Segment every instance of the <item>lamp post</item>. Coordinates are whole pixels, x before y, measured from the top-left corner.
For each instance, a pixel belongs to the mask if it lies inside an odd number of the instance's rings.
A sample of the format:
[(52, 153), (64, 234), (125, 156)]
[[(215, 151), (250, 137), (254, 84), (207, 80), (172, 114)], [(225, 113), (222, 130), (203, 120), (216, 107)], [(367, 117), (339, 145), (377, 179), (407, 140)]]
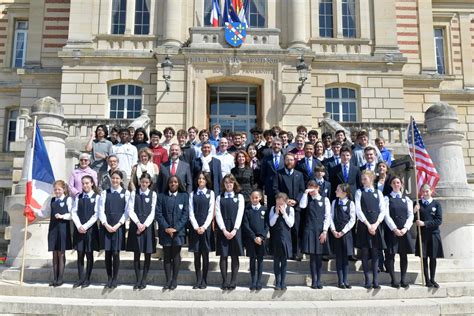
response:
[(298, 87), (298, 93), (301, 93), (306, 80), (307, 80), (308, 66), (304, 61), (303, 54), (300, 58), (298, 63), (296, 67), (297, 73), (298, 71), (299, 80), (301, 83)]
[(166, 91), (169, 92), (170, 90), (170, 86), (171, 72), (174, 66), (173, 65), (172, 61), (171, 61), (169, 56), (167, 56), (166, 55), (165, 60), (162, 64), (161, 62), (161, 67), (163, 70), (163, 76), (162, 76), (165, 81), (166, 87)]

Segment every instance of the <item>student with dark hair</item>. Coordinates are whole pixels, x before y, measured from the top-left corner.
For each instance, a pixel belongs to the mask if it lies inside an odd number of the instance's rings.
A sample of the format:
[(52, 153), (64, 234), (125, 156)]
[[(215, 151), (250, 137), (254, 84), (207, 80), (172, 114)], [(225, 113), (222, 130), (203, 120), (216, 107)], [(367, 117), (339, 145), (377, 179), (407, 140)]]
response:
[(162, 147), (169, 151), (173, 139), (176, 133), (173, 127), (167, 126), (163, 131), (163, 135), (165, 138), (165, 140), (161, 143)]
[(128, 218), (128, 205), (130, 197), (130, 192), (126, 190), (122, 187), (123, 173), (117, 170), (111, 173), (111, 187), (101, 193), (98, 209), (99, 219), (102, 224), (100, 229), (101, 249), (105, 250), (105, 263), (108, 280), (104, 288), (114, 289), (118, 286), (117, 281), (120, 264), (120, 251), (125, 249), (125, 223)]
[[(156, 249), (156, 242), (154, 225), (157, 196), (155, 192), (150, 190), (153, 183), (152, 178), (147, 172), (143, 172), (139, 179), (139, 185), (130, 195), (130, 199), (128, 209), (130, 220), (130, 225), (128, 233), (127, 246), (127, 251), (134, 251), (134, 259), (133, 263), (135, 272), (136, 280), (133, 289), (145, 289), (147, 285), (147, 277), (151, 262), (151, 254), (155, 253)], [(140, 257), (143, 252), (144, 256), (144, 262), (143, 269), (140, 268)]]
[(143, 128), (141, 127), (136, 129), (133, 136), (133, 140), (132, 145), (134, 145), (137, 149), (137, 151), (140, 151), (140, 149), (145, 148), (149, 146), (148, 141), (148, 136), (146, 130)]
[[(112, 154), (115, 154), (119, 159), (119, 168), (126, 173), (127, 179), (131, 179), (131, 174), (132, 168), (138, 161), (138, 153), (137, 148), (130, 143), (130, 132), (127, 128), (120, 129), (120, 142), (112, 147)], [(125, 185), (128, 186), (128, 183), (125, 182)]]
[[(194, 264), (196, 276), (196, 283), (192, 289), (205, 289), (207, 286), (207, 278), (209, 267), (209, 252), (214, 250), (214, 243), (212, 239), (214, 236), (211, 228), (211, 224), (214, 216), (215, 200), (215, 193), (211, 190), (212, 185), (209, 174), (201, 171), (195, 176), (196, 187), (189, 197), (189, 220), (192, 227), (189, 232), (189, 252), (194, 252)], [(202, 266), (201, 264), (202, 257)]]
[(181, 189), (180, 180), (177, 176), (170, 176), (167, 180), (167, 185), (164, 191), (158, 195), (155, 217), (158, 223), (158, 230), (159, 242), (163, 247), (164, 258), (163, 258), (166, 281), (163, 289), (173, 290), (176, 289), (178, 276), (181, 260), (181, 249), (185, 241), (185, 227), (189, 217), (189, 194)]
[(159, 168), (161, 164), (167, 162), (169, 158), (168, 157), (168, 150), (161, 146), (160, 141), (162, 134), (160, 131), (156, 130), (152, 130), (150, 133), (150, 142), (149, 147), (152, 152), (153, 156), (153, 161), (158, 167)]
[(101, 171), (105, 171), (107, 166), (106, 161), (107, 157), (111, 154), (113, 144), (107, 139), (108, 133), (108, 128), (104, 125), (98, 125), (96, 128), (95, 133), (91, 135), (89, 140), (85, 147), (86, 152), (91, 152), (91, 163), (90, 167), (98, 173)]
[[(82, 179), (82, 192), (75, 198), (71, 211), (71, 218), (74, 223), (73, 242), (73, 246), (77, 253), (77, 264), (79, 277), (77, 282), (72, 286), (75, 288), (82, 286), (83, 289), (90, 285), (90, 279), (94, 262), (93, 251), (99, 251), (99, 233), (97, 224), (98, 216), (98, 201), (99, 197), (98, 190), (91, 176), (86, 175)], [(84, 275), (84, 257), (87, 257), (87, 269)]]

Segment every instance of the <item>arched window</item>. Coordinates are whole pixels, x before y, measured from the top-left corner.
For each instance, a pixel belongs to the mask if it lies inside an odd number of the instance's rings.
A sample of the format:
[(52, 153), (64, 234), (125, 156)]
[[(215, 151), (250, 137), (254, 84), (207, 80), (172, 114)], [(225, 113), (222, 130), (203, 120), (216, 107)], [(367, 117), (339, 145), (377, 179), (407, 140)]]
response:
[(325, 93), (326, 101), (326, 112), (331, 113), (331, 118), (336, 121), (343, 122), (352, 122), (357, 120), (357, 99), (356, 90), (349, 88), (343, 88), (337, 87), (335, 88), (327, 88)]
[(109, 99), (110, 101), (110, 118), (119, 118), (131, 119), (136, 118), (140, 116), (140, 112), (142, 108), (142, 87), (134, 85), (121, 84), (119, 85), (115, 85), (110, 87)]

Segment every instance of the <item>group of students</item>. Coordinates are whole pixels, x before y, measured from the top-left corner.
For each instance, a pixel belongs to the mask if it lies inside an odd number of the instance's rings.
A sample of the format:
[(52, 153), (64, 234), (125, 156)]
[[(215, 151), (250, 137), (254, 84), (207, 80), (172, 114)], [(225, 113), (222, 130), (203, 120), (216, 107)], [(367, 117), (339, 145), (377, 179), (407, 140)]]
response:
[[(415, 206), (409, 197), (403, 195), (402, 180), (396, 176), (385, 178), (381, 189), (375, 171), (379, 169), (351, 164), (352, 149), (338, 141), (333, 148), (332, 163), (318, 163), (316, 159), (309, 161), (313, 152), (308, 143), (304, 144), (299, 170), (295, 168), (296, 153), (285, 152), (283, 166), (279, 167), (281, 140), (272, 135), (269, 151), (260, 160), (261, 173), (265, 173), (265, 163), (275, 170), (271, 175), (261, 175), (262, 188), (256, 185), (242, 194), (240, 184), (232, 172), (225, 174), (216, 188), (209, 165), (194, 174), (192, 188), (183, 185), (181, 177), (173, 173), (173, 167), (169, 166), (171, 172), (160, 186), (154, 186), (152, 176), (145, 171), (140, 174), (137, 185), (130, 191), (123, 187), (124, 173), (117, 169), (109, 172), (110, 187), (99, 193), (93, 177), (87, 174), (81, 178), (82, 190), (73, 199), (69, 194), (68, 184), (61, 180), (55, 181), (52, 199), (38, 215), (43, 216), (51, 215), (48, 237), (48, 250), (53, 252), (53, 279), (50, 286), (62, 286), (65, 261), (65, 251), (74, 248), (77, 252), (78, 280), (73, 287), (89, 287), (94, 260), (93, 251), (105, 250), (105, 264), (108, 278), (106, 288), (117, 288), (120, 263), (120, 252), (124, 250), (134, 253), (135, 289), (146, 289), (152, 254), (156, 249), (155, 221), (158, 227), (158, 240), (163, 249), (163, 261), (166, 280), (164, 289), (174, 290), (177, 286), (182, 247), (187, 244), (190, 252), (194, 253), (196, 280), (195, 289), (206, 289), (209, 266), (209, 253), (215, 251), (220, 258), (219, 263), (222, 279), (221, 289), (235, 290), (239, 268), (239, 257), (244, 255), (244, 248), (250, 260), (250, 290), (262, 289), (263, 257), (272, 254), (276, 290), (286, 290), (287, 261), (300, 252), (308, 255), (312, 280), (311, 288), (322, 289), (321, 273), (323, 257), (335, 254), (338, 288), (351, 288), (348, 279), (348, 259), (354, 255), (354, 247), (360, 249), (365, 280), (364, 287), (378, 289), (379, 257), (382, 249), (385, 254), (385, 265), (391, 277), (391, 286), (407, 288), (406, 272), (408, 264), (407, 255), (414, 252), (414, 241), (409, 231), (414, 221), (421, 229), (422, 254), (416, 242), (416, 254), (423, 257), (426, 287), (440, 287), (435, 280), (436, 258), (443, 257), (439, 227), (442, 220), (442, 210), (440, 204), (432, 199), (432, 190), (426, 183), (421, 190), (422, 199)], [(363, 161), (368, 164), (374, 161), (375, 149), (365, 145)], [(396, 253), (400, 256), (400, 281), (395, 278), (394, 265)], [(228, 256), (231, 256), (231, 273), (228, 277)], [(419, 212), (420, 220), (414, 220), (414, 212)], [(70, 219), (74, 223), (72, 235), (70, 231)], [(129, 220), (130, 224), (127, 232), (124, 224)], [(140, 261), (142, 252), (144, 256), (143, 267)], [(87, 257), (87, 270), (84, 262)]]

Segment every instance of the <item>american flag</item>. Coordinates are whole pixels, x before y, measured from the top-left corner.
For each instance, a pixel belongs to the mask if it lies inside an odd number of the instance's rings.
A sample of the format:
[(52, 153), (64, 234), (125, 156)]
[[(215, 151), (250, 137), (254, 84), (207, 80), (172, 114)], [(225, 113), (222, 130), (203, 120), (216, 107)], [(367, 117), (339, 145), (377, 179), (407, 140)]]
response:
[[(412, 117), (407, 133), (407, 140), (409, 151), (411, 158), (415, 160), (416, 164), (416, 173), (417, 185), (419, 191), (423, 184), (429, 184), (433, 191), (438, 183), (440, 177), (431, 158), (424, 145), (423, 140), (419, 131), (415, 121)], [(413, 150), (415, 153), (415, 157), (413, 157)], [(413, 140), (412, 135), (414, 135), (414, 143)]]

